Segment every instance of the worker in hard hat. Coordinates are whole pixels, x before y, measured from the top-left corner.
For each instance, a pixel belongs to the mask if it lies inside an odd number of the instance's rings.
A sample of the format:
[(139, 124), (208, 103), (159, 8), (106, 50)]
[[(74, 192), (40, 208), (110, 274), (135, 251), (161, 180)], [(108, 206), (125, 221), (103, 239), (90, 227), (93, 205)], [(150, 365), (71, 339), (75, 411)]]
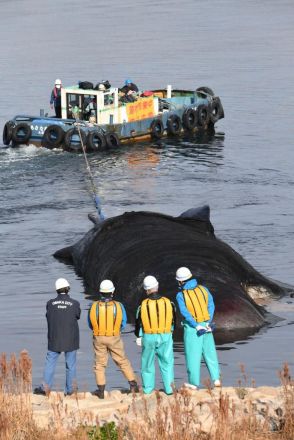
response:
[(176, 277), (180, 290), (176, 297), (181, 315), (183, 316), (184, 336), (184, 346), (187, 370), (189, 383), (184, 385), (195, 390), (200, 384), (200, 370), (202, 355), (208, 368), (213, 384), (217, 387), (221, 385), (220, 380), (220, 372), (213, 334), (212, 332), (214, 327), (212, 323), (215, 308), (213, 298), (207, 287), (200, 285), (187, 267), (180, 267), (176, 273)]
[(51, 93), (50, 102), (50, 106), (52, 110), (54, 106), (56, 117), (57, 118), (61, 118), (61, 95), (62, 83), (60, 79), (56, 79), (54, 85), (54, 87)]
[(119, 367), (129, 383), (131, 392), (139, 392), (136, 377), (130, 362), (125, 355), (124, 346), (121, 336), (121, 331), (125, 328), (127, 320), (126, 312), (124, 307), (120, 302), (113, 300), (115, 288), (111, 280), (103, 280), (99, 287), (100, 296), (99, 300), (93, 303), (89, 311), (88, 320), (89, 326), (93, 332), (93, 346), (95, 358), (94, 369), (97, 386), (97, 390), (95, 393), (100, 399), (104, 399), (104, 394), (106, 382), (105, 373), (108, 361), (108, 354), (110, 354), (115, 363)]
[(76, 355), (79, 348), (79, 332), (78, 321), (80, 318), (81, 311), (79, 302), (69, 296), (70, 284), (65, 278), (58, 278), (55, 283), (57, 297), (48, 301), (46, 308), (46, 314), (48, 329), (48, 349), (46, 359), (43, 384), (34, 390), (34, 394), (49, 395), (53, 385), (54, 374), (57, 361), (61, 352), (65, 353), (66, 375), (65, 395), (71, 395), (77, 389), (76, 380)]
[(136, 84), (131, 81), (133, 80), (129, 79), (126, 79), (123, 87), (119, 89), (119, 93), (120, 99), (122, 102), (132, 102), (136, 101), (137, 97), (137, 92), (138, 94), (139, 90)]
[(175, 305), (170, 300), (159, 293), (159, 284), (157, 280), (154, 276), (149, 275), (144, 278), (143, 286), (148, 298), (143, 300), (137, 311), (135, 332), (137, 345), (142, 345), (141, 374), (142, 378), (143, 392), (147, 394), (151, 393), (155, 388), (155, 355), (157, 355), (159, 367), (164, 387), (166, 394), (172, 394), (174, 383), (174, 366), (173, 343), (172, 333), (175, 327), (176, 321)]

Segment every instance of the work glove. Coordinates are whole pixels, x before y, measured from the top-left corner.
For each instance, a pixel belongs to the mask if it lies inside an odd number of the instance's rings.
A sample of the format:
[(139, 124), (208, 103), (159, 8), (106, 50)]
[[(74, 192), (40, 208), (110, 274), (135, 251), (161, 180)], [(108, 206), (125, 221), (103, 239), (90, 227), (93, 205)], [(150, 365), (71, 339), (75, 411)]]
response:
[(207, 332), (213, 332), (215, 330), (215, 326), (216, 327), (214, 323), (211, 323), (206, 325)]
[(137, 339), (136, 337), (136, 342), (137, 346), (142, 346), (142, 339), (143, 338), (139, 337)]
[(197, 335), (197, 336), (201, 336), (207, 332), (207, 327), (201, 326), (202, 325), (197, 325), (196, 329)]

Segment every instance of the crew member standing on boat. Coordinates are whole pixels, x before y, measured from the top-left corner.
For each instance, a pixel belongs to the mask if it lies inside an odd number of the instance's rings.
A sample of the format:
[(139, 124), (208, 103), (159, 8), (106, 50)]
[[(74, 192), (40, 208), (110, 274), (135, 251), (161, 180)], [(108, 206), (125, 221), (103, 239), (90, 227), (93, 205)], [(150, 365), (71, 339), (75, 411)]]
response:
[(176, 273), (176, 279), (178, 282), (180, 290), (176, 297), (183, 320), (184, 332), (184, 346), (187, 370), (189, 383), (184, 385), (195, 390), (200, 384), (200, 369), (202, 356), (203, 356), (213, 382), (216, 387), (220, 386), (220, 374), (218, 361), (213, 334), (212, 322), (215, 308), (213, 298), (211, 294), (207, 288), (197, 283), (190, 270), (186, 267), (180, 267)]
[(52, 110), (53, 108), (54, 105), (55, 113), (57, 118), (61, 118), (61, 92), (62, 84), (60, 79), (56, 79), (55, 82), (54, 87), (51, 93), (50, 104)]

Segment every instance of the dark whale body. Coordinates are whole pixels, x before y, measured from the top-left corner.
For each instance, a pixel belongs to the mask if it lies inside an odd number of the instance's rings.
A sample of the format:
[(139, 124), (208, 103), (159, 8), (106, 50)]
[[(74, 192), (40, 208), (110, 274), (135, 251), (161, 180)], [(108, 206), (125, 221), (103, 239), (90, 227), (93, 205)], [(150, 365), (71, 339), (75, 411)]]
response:
[(73, 264), (78, 274), (83, 277), (87, 295), (94, 298), (97, 293), (99, 284), (103, 279), (112, 279), (116, 287), (116, 298), (122, 301), (126, 307), (130, 321), (134, 322), (136, 308), (144, 296), (142, 281), (145, 276), (151, 274), (158, 278), (162, 294), (174, 300), (178, 289), (174, 274), (179, 266), (188, 266), (199, 282), (207, 286), (213, 295), (216, 307), (215, 320), (219, 333), (236, 335), (236, 339), (248, 336), (267, 323), (271, 316), (250, 297), (270, 296), (279, 297), (285, 293), (285, 289), (261, 275), (234, 250), (215, 236), (213, 227), (209, 219), (209, 206), (189, 210), (177, 217), (151, 212), (128, 212), (96, 224), (82, 239), (73, 246), (57, 251), (54, 256)]

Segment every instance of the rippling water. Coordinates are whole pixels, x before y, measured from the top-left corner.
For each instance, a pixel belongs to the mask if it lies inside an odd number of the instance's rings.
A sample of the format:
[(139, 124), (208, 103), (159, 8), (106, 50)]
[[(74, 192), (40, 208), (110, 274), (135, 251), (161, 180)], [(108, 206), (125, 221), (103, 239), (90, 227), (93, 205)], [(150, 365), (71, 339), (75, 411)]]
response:
[[(152, 210), (176, 215), (191, 207), (207, 203), (211, 206), (211, 218), (217, 235), (228, 243), (266, 276), (294, 285), (293, 225), (294, 221), (293, 189), (294, 181), (292, 167), (294, 157), (293, 138), (294, 5), (292, 1), (253, 1), (213, 0), (206, 2), (189, 0), (177, 1), (133, 0), (104, 2), (52, 1), (46, 5), (34, 0), (9, 2), (2, 0), (0, 33), (1, 49), (1, 89), (0, 118), (1, 126), (17, 113), (38, 114), (40, 108), (48, 109), (48, 99), (54, 79), (59, 76), (67, 85), (82, 80), (97, 81), (108, 78), (112, 84), (120, 85), (129, 76), (142, 88), (163, 87), (167, 84), (185, 88), (208, 85), (222, 97), (226, 116), (218, 125), (218, 130), (225, 132), (225, 137), (185, 139), (175, 142), (166, 140), (159, 145), (147, 143), (89, 157), (105, 213), (109, 217), (130, 210)], [(0, 239), (0, 351), (12, 352), (27, 348), (34, 360), (34, 383), (40, 383), (46, 348), (45, 302), (54, 295), (54, 280), (60, 276), (68, 277), (72, 286), (72, 296), (81, 301), (83, 315), (80, 323), (81, 335), (81, 349), (79, 353), (79, 386), (93, 387), (91, 337), (86, 324), (86, 310), (89, 304), (83, 295), (83, 285), (71, 268), (53, 260), (52, 252), (73, 243), (91, 227), (87, 215), (93, 208), (82, 155), (38, 149), (32, 146), (15, 149), (2, 147), (0, 151), (0, 182), (1, 186)], [(258, 384), (278, 384), (277, 371), (285, 360), (294, 365), (293, 342), (293, 302), (286, 298), (269, 306), (273, 313), (284, 318), (277, 326), (263, 331), (248, 340), (218, 347), (224, 383), (234, 385), (241, 375), (239, 365), (244, 362), (249, 380), (253, 377)], [(139, 368), (139, 351), (131, 334), (125, 334), (125, 343), (137, 372)], [(176, 344), (176, 376), (179, 383), (186, 379), (182, 346)], [(108, 371), (109, 387), (125, 384), (112, 363)], [(60, 362), (56, 377), (57, 384), (63, 383), (63, 366)]]

